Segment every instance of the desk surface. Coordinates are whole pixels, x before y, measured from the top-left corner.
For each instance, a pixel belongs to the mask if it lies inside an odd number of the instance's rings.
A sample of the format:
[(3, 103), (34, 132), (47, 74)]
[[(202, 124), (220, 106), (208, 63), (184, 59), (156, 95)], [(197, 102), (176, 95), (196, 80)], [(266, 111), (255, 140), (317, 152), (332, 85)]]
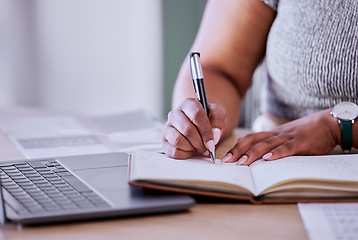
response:
[[(20, 239), (35, 240), (49, 239), (53, 240), (60, 239), (84, 239), (88, 240), (101, 238), (108, 239), (201, 239), (209, 240), (212, 239), (277, 239), (307, 239), (306, 234), (296, 204), (270, 204), (256, 205), (234, 202), (222, 203), (199, 202), (190, 211), (177, 213), (123, 218), (112, 219), (83, 222), (59, 224), (45, 226), (25, 227), (21, 228), (13, 224), (9, 224), (1, 227), (0, 239)], [(0, 161), (23, 158), (21, 154), (2, 131), (0, 133)], [(36, 111), (25, 109), (0, 109), (0, 116), (8, 115), (19, 116), (38, 114), (48, 114), (40, 111)], [(230, 139), (223, 143), (229, 146), (233, 141)], [(244, 131), (238, 130), (235, 136), (244, 134)]]

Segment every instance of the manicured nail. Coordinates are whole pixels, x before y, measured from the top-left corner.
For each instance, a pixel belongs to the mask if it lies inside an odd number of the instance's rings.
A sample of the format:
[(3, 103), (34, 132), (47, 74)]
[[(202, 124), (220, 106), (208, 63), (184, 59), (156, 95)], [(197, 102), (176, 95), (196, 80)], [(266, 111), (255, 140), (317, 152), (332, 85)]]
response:
[(270, 153), (265, 154), (262, 158), (266, 160), (269, 160), (272, 156), (273, 155), (270, 151)]
[(247, 155), (243, 155), (238, 161), (237, 163), (238, 165), (242, 165), (247, 162), (248, 158), (248, 156)]
[(215, 152), (215, 148), (214, 141), (213, 140), (209, 140), (206, 144), (207, 149), (211, 152)]
[(221, 162), (226, 162), (232, 158), (232, 153), (227, 153), (221, 160)]
[(214, 146), (215, 144), (216, 146), (219, 141), (221, 137), (222, 132), (221, 129), (217, 128), (214, 128), (212, 129), (213, 133), (214, 141)]
[(202, 154), (205, 155), (209, 155), (209, 151), (207, 150)]

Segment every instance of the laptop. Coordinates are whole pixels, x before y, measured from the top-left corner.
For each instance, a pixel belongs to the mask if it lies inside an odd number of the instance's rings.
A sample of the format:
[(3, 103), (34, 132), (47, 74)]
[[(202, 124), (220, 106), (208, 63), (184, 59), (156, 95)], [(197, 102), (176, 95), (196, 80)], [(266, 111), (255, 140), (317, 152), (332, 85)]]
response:
[(36, 224), (83, 220), (160, 213), (186, 210), (195, 205), (195, 201), (189, 196), (148, 190), (128, 185), (127, 181), (128, 153), (105, 153), (101, 154), (23, 160), (0, 163), (1, 185), (1, 212), (0, 216), (2, 223), (9, 221), (28, 225)]

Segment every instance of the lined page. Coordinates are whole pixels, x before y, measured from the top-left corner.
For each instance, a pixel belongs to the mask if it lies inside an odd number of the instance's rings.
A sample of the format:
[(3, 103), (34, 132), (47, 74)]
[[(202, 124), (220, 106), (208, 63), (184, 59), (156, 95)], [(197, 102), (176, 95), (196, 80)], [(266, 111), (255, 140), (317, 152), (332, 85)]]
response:
[(249, 167), (245, 166), (239, 166), (235, 164), (221, 164), (217, 158), (216, 165), (212, 163), (211, 159), (207, 158), (194, 158), (186, 160), (178, 160), (167, 157), (167, 155), (150, 152), (137, 151), (132, 156), (131, 165), (131, 172), (130, 176), (131, 180), (145, 179), (166, 180), (195, 180), (221, 182), (238, 185), (252, 192), (255, 190), (254, 189)]
[(257, 190), (256, 194), (260, 193), (267, 188), (277, 183), (292, 179), (319, 179), (332, 180), (355, 181), (358, 183), (358, 154), (351, 154), (349, 155), (332, 155), (310, 156), (294, 156), (272, 161), (259, 160), (253, 163), (250, 167), (253, 178), (254, 184)]

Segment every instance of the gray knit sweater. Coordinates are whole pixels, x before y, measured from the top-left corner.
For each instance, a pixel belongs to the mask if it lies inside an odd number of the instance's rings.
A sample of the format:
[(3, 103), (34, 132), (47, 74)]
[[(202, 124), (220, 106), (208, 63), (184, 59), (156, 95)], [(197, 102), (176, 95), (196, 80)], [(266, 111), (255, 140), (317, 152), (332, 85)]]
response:
[(272, 26), (268, 37), (266, 55), (266, 79), (261, 97), (263, 110), (282, 118), (294, 119), (331, 107), (342, 101), (350, 101), (358, 104), (358, 0), (261, 0), (277, 11), (277, 16)]

